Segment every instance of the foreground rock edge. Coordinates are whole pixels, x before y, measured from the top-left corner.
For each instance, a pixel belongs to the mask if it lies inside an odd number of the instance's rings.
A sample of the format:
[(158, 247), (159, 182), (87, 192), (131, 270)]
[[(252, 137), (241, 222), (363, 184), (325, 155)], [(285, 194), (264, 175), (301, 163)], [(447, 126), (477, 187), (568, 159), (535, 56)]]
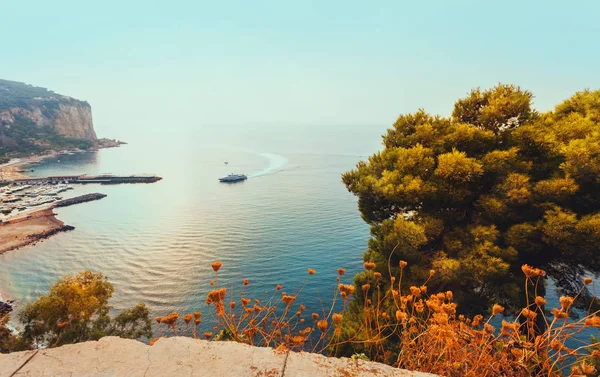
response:
[(288, 377), (301, 376), (317, 377), (322, 376), (360, 376), (431, 377), (435, 375), (398, 369), (383, 364), (345, 358), (333, 358), (305, 352), (279, 352), (270, 348), (258, 347), (232, 342), (212, 342), (182, 337), (165, 338), (158, 341), (151, 347), (138, 341), (113, 337), (106, 337), (99, 340), (36, 351), (18, 352), (6, 355), (0, 355), (0, 377), (25, 376), (143, 376), (147, 377), (168, 375), (205, 376), (240, 376), (269, 377), (284, 376)]

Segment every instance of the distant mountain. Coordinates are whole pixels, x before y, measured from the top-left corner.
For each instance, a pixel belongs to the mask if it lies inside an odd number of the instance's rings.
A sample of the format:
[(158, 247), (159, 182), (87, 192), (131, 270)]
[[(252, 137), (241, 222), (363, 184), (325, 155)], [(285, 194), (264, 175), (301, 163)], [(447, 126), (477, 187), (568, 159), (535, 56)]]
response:
[(93, 126), (91, 107), (87, 102), (74, 99), (54, 92), (45, 88), (37, 87), (15, 81), (0, 80), (0, 157), (25, 155), (43, 152), (54, 149), (88, 149), (99, 145)]

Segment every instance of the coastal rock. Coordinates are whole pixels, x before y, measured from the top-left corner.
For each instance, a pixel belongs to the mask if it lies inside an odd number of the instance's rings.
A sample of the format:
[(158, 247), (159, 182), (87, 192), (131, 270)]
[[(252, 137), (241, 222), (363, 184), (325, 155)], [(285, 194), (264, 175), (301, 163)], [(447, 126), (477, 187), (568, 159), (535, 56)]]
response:
[(89, 103), (58, 94), (46, 89), (8, 80), (0, 80), (0, 130), (3, 126), (8, 129), (19, 120), (26, 120), (31, 123), (32, 127), (48, 127), (52, 129), (58, 134), (69, 138), (87, 140), (95, 142), (97, 138), (93, 125), (91, 107)]
[(436, 377), (430, 374), (403, 370), (377, 363), (334, 358), (309, 353), (279, 352), (270, 348), (256, 347), (234, 342), (212, 342), (182, 337), (166, 338), (160, 339), (151, 347), (137, 341), (112, 337), (106, 337), (99, 340), (32, 352), (19, 352), (8, 355), (0, 355), (0, 377), (19, 376), (137, 376), (141, 377), (164, 376), (190, 376), (215, 377), (219, 376), (248, 377), (308, 376), (315, 377), (362, 377), (381, 376), (404, 377)]

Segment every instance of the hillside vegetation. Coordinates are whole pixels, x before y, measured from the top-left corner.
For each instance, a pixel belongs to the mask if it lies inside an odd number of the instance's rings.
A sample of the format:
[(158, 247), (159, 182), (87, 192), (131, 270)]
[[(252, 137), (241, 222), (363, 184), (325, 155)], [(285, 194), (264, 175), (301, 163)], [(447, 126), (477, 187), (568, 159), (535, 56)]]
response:
[[(54, 92), (45, 88), (37, 87), (13, 81), (0, 80), (0, 159), (43, 153), (50, 150), (63, 149), (87, 149), (94, 146), (95, 135), (91, 121), (91, 112), (89, 104)], [(72, 131), (78, 129), (82, 130), (83, 134), (92, 136), (82, 138), (81, 133)], [(69, 113), (75, 109), (75, 115)]]

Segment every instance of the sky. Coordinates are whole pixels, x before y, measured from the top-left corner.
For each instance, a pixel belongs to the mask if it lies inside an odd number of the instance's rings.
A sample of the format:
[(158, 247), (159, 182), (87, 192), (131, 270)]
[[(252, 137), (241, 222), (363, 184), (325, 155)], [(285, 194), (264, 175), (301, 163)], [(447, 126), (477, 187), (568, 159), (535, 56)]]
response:
[(516, 84), (534, 93), (536, 109), (548, 110), (580, 89), (600, 89), (600, 21), (600, 1), (466, 1), (386, 1), (312, 1), (226, 1), (178, 0), (162, 1), (0, 0), (0, 78), (25, 82), (90, 102), (99, 136), (114, 135), (120, 129), (149, 130), (171, 126), (197, 128), (273, 125), (279, 127), (362, 127), (391, 125), (399, 114), (424, 109), (432, 113), (450, 115), (453, 103), (474, 87), (488, 88), (500, 82)]

